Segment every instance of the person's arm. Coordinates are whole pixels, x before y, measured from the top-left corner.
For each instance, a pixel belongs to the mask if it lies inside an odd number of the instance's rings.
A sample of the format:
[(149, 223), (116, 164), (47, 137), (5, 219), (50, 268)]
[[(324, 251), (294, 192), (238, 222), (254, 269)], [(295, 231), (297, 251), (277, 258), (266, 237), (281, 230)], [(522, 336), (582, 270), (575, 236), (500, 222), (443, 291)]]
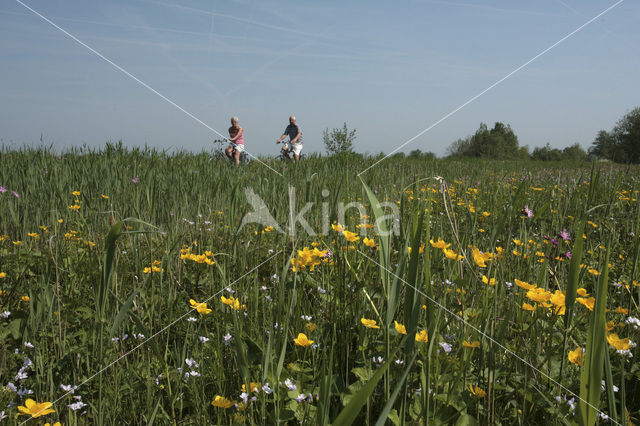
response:
[(287, 136), (286, 131), (285, 131), (277, 141), (276, 143), (278, 144), (279, 143)]
[(231, 137), (227, 139), (231, 142), (234, 142), (241, 136), (243, 132), (243, 128), (241, 127), (239, 127), (239, 129), (235, 136), (232, 139)]

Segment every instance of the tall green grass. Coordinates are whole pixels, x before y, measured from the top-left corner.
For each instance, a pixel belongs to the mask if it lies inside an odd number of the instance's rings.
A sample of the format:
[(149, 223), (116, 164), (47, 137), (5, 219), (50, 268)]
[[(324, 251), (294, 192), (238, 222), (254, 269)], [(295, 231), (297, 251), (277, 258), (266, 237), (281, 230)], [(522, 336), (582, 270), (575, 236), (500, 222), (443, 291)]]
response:
[[(351, 156), (324, 158), (312, 156), (297, 165), (266, 160), (287, 178), (283, 179), (255, 161), (240, 169), (210, 159), (210, 153), (166, 153), (147, 148), (129, 150), (118, 144), (100, 150), (79, 149), (59, 154), (45, 148), (1, 151), (0, 184), (9, 190), (0, 194), (0, 252), (0, 312), (10, 311), (8, 318), (0, 318), (0, 384), (32, 390), (34, 401), (54, 401), (55, 412), (44, 419), (69, 424), (165, 424), (386, 423), (403, 424), (542, 423), (551, 418), (563, 423), (594, 423), (602, 411), (618, 422), (638, 422), (640, 407), (634, 397), (640, 373), (630, 357), (617, 353), (605, 340), (611, 332), (637, 343), (640, 332), (624, 321), (638, 315), (639, 216), (637, 170), (605, 166), (591, 173), (591, 165), (576, 164), (557, 169), (534, 163), (388, 159), (357, 179), (354, 174), (376, 159)], [(284, 229), (290, 224), (289, 186), (295, 188), (296, 212), (313, 202), (305, 218), (318, 235), (310, 236), (298, 225), (295, 236), (266, 230), (260, 225), (239, 226), (251, 209), (245, 198), (246, 187), (258, 194)], [(565, 291), (566, 315), (560, 315), (529, 298), (514, 280), (529, 282), (548, 292)], [(323, 225), (337, 221), (339, 204), (362, 202), (375, 229), (356, 228), (365, 221), (357, 209), (349, 209), (343, 226), (361, 237), (350, 244), (343, 235)], [(292, 272), (290, 259), (312, 243), (333, 253), (314, 268)], [(0, 392), (0, 411), (8, 412), (10, 425), (26, 397), (9, 390)], [(243, 384), (249, 404), (225, 409), (210, 405), (216, 394), (240, 403)], [(88, 406), (76, 412), (67, 407), (76, 401), (59, 386), (87, 382), (75, 391)], [(447, 258), (429, 243), (441, 238), (465, 259), (459, 262)], [(180, 258), (186, 248), (196, 254), (212, 251), (214, 266)], [(472, 246), (495, 255), (485, 268), (477, 265), (471, 254)], [(581, 346), (586, 350), (582, 367), (569, 362), (567, 353)], [(596, 298), (593, 312), (575, 298), (579, 288)], [(237, 310), (221, 302), (220, 295), (237, 298), (247, 308)], [(378, 205), (385, 201), (397, 204), (400, 217), (381, 219), (391, 211)], [(198, 314), (188, 300), (207, 301), (211, 314)], [(15, 379), (27, 356), (33, 361), (25, 379)], [(302, 332), (315, 344), (304, 348), (293, 341)], [(365, 328), (360, 319), (375, 319), (379, 328)], [(415, 341), (415, 334), (425, 330), (429, 342)], [(362, 244), (364, 235), (376, 241), (375, 249)], [(395, 321), (406, 326), (406, 337), (396, 330)], [(519, 355), (527, 364), (504, 352), (500, 345)], [(558, 236), (564, 228), (572, 236), (569, 242)], [(399, 235), (378, 236), (397, 226)], [(496, 279), (496, 286), (483, 283), (482, 276)], [(524, 302), (537, 306), (534, 312), (522, 309)], [(525, 206), (534, 212), (532, 218), (523, 213)], [(567, 401), (576, 398), (575, 412)], [(154, 265), (158, 272), (144, 273)]]

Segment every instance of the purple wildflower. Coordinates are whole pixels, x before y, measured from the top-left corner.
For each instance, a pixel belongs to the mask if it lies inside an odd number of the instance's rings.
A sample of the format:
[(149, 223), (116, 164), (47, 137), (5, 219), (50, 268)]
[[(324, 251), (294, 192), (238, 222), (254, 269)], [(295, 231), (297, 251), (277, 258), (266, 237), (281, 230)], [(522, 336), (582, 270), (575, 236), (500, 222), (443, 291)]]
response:
[(14, 197), (16, 198), (20, 198), (20, 196), (16, 191), (12, 191)]
[(132, 179), (132, 183), (137, 184), (139, 181), (139, 177), (137, 176), (133, 178)]
[(524, 209), (525, 214), (526, 214), (529, 218), (534, 216), (533, 212), (529, 207), (527, 204)]
[(568, 230), (564, 229), (560, 232), (559, 236), (566, 242), (569, 242), (571, 239), (570, 234), (566, 231)]
[(6, 193), (8, 191), (6, 187), (2, 186), (0, 186), (0, 193)]
[(567, 251), (565, 255), (565, 256), (567, 259), (571, 259), (572, 255), (571, 251)]

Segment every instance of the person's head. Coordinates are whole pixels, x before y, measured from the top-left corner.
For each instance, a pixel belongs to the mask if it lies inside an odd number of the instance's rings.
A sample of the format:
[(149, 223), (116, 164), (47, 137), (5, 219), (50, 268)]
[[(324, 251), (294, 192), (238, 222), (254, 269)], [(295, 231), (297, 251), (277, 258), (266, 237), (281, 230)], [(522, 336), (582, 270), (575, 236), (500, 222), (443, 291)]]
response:
[(296, 121), (296, 120), (295, 116), (290, 116), (289, 119), (289, 121), (291, 125), (295, 125)]
[(238, 121), (238, 117), (235, 117), (235, 116), (231, 118), (231, 125), (235, 127), (236, 125), (237, 127)]

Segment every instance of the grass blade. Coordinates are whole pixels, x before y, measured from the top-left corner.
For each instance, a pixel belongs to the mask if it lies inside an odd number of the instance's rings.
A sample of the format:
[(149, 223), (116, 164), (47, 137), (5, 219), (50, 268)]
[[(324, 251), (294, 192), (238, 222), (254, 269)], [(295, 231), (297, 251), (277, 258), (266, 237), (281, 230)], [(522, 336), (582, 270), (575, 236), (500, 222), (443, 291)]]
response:
[(368, 399), (375, 389), (378, 383), (392, 363), (398, 348), (396, 348), (385, 364), (381, 366), (369, 380), (353, 397), (343, 409), (335, 420), (333, 425), (337, 426), (348, 425), (352, 425), (355, 421), (361, 409), (366, 403)]

